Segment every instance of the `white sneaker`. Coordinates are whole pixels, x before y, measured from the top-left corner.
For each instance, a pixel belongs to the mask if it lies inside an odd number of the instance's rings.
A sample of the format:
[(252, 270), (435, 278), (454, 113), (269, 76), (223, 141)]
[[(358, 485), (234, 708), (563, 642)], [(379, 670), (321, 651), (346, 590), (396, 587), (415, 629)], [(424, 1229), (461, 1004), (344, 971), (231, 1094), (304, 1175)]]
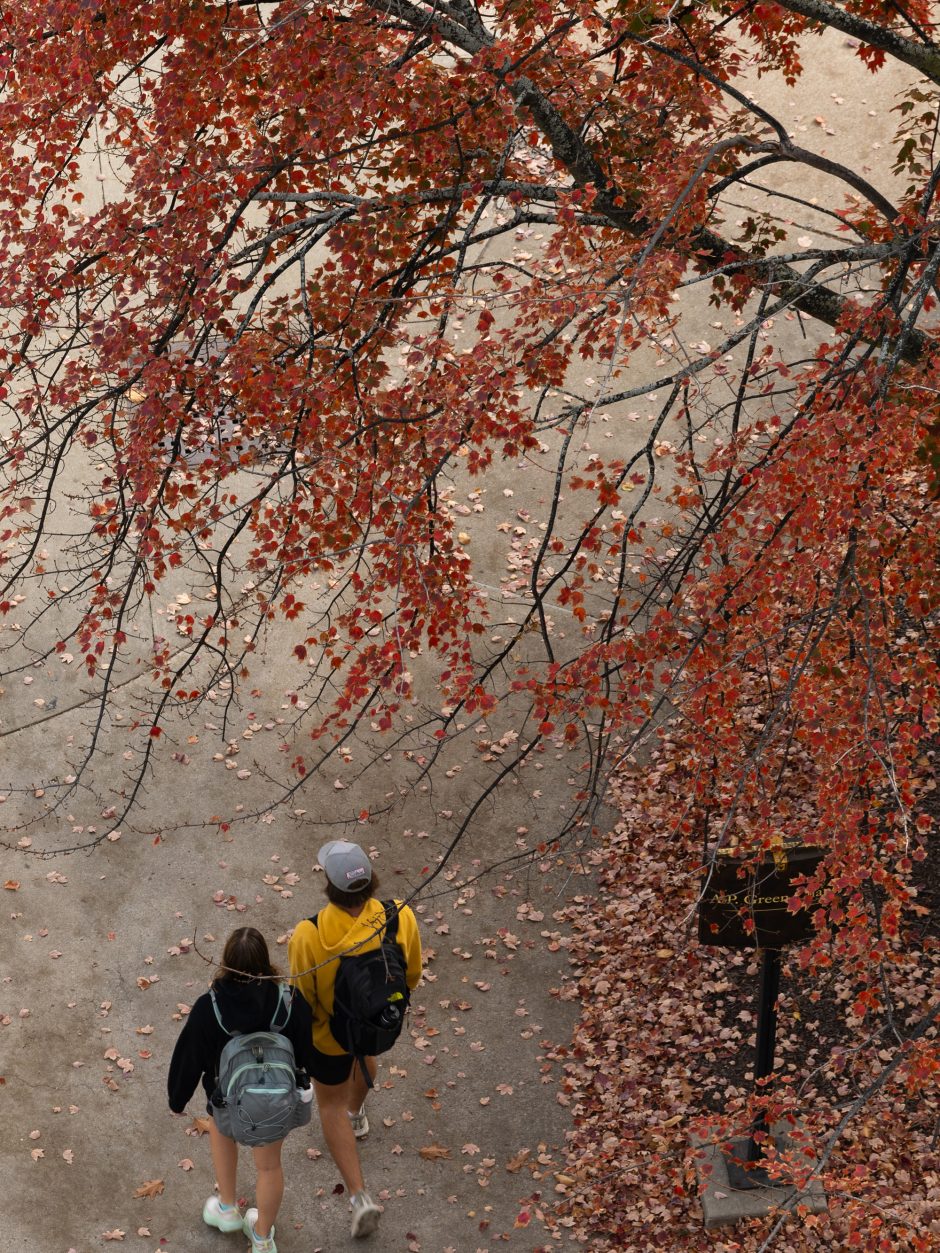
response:
[(379, 1225), (380, 1209), (365, 1191), (356, 1194), (349, 1200), (352, 1214), (351, 1225), (351, 1235), (355, 1238), (367, 1237), (376, 1231)]
[(229, 1233), (243, 1230), (243, 1217), (237, 1206), (223, 1207), (218, 1196), (212, 1195), (205, 1203), (202, 1214), (203, 1220), (206, 1224), (223, 1232)]
[(243, 1233), (250, 1239), (252, 1253), (278, 1253), (274, 1239), (275, 1229), (273, 1224), (269, 1235), (265, 1237), (258, 1236), (254, 1229), (258, 1219), (258, 1208), (252, 1207), (246, 1211), (243, 1222)]
[(358, 1111), (347, 1111), (353, 1130), (356, 1140), (361, 1139), (367, 1136), (370, 1129), (368, 1119), (365, 1113), (363, 1104)]

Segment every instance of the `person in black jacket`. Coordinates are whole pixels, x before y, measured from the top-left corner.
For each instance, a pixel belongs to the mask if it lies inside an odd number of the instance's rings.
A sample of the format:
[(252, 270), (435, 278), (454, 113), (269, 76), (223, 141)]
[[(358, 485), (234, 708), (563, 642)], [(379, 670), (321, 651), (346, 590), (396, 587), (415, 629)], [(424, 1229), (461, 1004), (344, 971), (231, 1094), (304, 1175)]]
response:
[[(275, 1253), (274, 1222), (283, 1194), (283, 1176), (280, 1157), (283, 1140), (252, 1148), (257, 1174), (257, 1206), (242, 1216), (237, 1205), (236, 1179), (238, 1143), (221, 1132), (215, 1124), (211, 1099), (216, 1087), (220, 1055), (231, 1034), (269, 1030), (282, 989), (263, 937), (255, 928), (238, 928), (226, 942), (221, 965), (211, 985), (224, 1027), (218, 1021), (210, 993), (202, 994), (195, 1002), (175, 1046), (168, 1076), (168, 1102), (173, 1113), (182, 1113), (202, 1079), (210, 1122), (210, 1147), (218, 1184), (218, 1196), (212, 1195), (206, 1202), (202, 1214), (206, 1224), (225, 1232), (243, 1231), (251, 1240), (254, 1253)], [(300, 993), (292, 993), (287, 1023), (278, 1030), (292, 1042), (298, 1067), (308, 1071), (312, 1064), (312, 1020), (310, 1008)]]

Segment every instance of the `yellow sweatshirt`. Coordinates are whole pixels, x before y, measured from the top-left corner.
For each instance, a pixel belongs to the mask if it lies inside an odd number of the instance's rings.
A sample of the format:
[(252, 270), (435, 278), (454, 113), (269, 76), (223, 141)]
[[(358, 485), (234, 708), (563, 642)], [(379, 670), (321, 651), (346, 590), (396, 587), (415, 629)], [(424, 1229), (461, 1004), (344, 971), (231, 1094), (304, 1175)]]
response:
[[(329, 1019), (332, 1012), (334, 983), (340, 956), (352, 952), (365, 952), (379, 947), (384, 921), (384, 910), (380, 900), (373, 898), (366, 903), (358, 917), (354, 918), (338, 906), (328, 902), (319, 912), (316, 925), (306, 919), (296, 926), (289, 942), (288, 951), (292, 980), (300, 990), (313, 1012), (313, 1046), (322, 1053), (336, 1055), (346, 1052), (330, 1033)], [(411, 908), (396, 901), (400, 908), (396, 940), (405, 957), (407, 985), (412, 991), (420, 980), (422, 966), (421, 944), (416, 917)]]

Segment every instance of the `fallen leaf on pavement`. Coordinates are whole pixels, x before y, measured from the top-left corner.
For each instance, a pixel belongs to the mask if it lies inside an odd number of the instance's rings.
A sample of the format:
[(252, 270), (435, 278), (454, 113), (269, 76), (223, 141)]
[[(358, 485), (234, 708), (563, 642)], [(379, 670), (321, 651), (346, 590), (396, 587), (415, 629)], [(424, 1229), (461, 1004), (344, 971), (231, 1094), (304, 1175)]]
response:
[(133, 1191), (133, 1198), (151, 1198), (160, 1195), (164, 1192), (165, 1185), (163, 1180), (158, 1179), (146, 1181)]

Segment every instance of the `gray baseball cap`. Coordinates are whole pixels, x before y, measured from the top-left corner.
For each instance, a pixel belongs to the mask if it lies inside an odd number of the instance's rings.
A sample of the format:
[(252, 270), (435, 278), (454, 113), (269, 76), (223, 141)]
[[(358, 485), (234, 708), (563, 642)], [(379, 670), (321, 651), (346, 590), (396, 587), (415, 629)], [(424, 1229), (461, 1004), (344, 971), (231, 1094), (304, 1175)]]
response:
[(329, 881), (337, 888), (343, 891), (356, 890), (356, 886), (371, 881), (372, 875), (371, 861), (359, 845), (344, 840), (335, 840), (327, 843), (318, 851), (318, 862), (324, 870)]

